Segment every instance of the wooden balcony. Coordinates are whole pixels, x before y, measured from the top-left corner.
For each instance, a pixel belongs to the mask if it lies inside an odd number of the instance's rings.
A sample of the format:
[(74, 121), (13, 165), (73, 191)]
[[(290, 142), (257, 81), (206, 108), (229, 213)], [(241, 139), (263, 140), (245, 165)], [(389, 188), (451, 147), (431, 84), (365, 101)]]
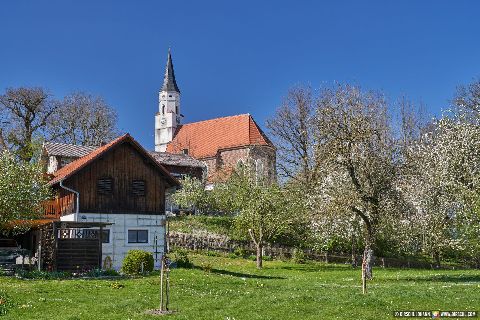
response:
[(75, 197), (74, 193), (69, 195), (51, 200), (46, 201), (43, 206), (44, 208), (44, 218), (51, 219), (58, 219), (62, 216), (68, 214), (73, 213), (75, 208), (75, 202), (74, 204)]

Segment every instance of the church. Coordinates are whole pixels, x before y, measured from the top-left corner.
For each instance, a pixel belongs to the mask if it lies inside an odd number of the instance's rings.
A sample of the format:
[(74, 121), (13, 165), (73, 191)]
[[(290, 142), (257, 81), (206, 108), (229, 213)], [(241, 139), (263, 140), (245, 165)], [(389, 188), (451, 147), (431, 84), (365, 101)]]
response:
[(164, 81), (159, 93), (158, 111), (155, 116), (155, 153), (164, 153), (181, 154), (188, 155), (204, 163), (206, 169), (205, 176), (207, 183), (207, 187), (212, 186), (215, 182), (224, 178), (234, 169), (240, 166), (247, 166), (255, 171), (256, 175), (269, 180), (274, 180), (276, 176), (276, 151), (275, 147), (250, 114), (243, 114), (210, 119), (197, 122), (182, 124), (180, 98), (181, 94), (176, 81), (171, 53), (169, 49), (167, 60)]

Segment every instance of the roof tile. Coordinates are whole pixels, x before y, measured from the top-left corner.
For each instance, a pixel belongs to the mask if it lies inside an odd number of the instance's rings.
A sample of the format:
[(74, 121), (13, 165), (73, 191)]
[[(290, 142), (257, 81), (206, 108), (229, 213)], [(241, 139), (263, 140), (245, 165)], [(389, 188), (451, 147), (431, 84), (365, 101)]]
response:
[(255, 122), (250, 114), (243, 114), (232, 116), (219, 118), (191, 123), (179, 126), (172, 142), (167, 145), (167, 152), (176, 153), (181, 153), (184, 149), (188, 149), (188, 154), (198, 159), (213, 157), (217, 154), (218, 150), (253, 145), (265, 145), (275, 147)]

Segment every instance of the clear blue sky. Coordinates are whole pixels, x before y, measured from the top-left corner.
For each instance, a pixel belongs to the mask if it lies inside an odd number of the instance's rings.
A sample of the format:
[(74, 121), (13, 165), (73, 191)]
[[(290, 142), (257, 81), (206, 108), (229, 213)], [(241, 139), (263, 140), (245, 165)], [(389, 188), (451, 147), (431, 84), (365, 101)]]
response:
[(168, 47), (171, 46), (177, 81), (182, 93), (182, 110), (186, 122), (250, 112), (261, 126), (273, 114), (289, 87), (302, 82), (316, 87), (334, 81), (353, 82), (365, 88), (383, 90), (392, 101), (403, 93), (418, 101), (422, 100), (433, 115), (445, 108), (457, 85), (470, 82), (480, 75), (480, 2), (476, 1), (264, 1), (98, 1), (30, 1), (2, 1), (0, 8), (0, 92), (8, 87), (25, 86), (43, 86), (59, 98), (75, 89), (103, 96), (118, 112), (120, 130), (130, 133), (146, 147), (153, 148), (154, 115), (157, 110), (157, 94), (162, 82)]

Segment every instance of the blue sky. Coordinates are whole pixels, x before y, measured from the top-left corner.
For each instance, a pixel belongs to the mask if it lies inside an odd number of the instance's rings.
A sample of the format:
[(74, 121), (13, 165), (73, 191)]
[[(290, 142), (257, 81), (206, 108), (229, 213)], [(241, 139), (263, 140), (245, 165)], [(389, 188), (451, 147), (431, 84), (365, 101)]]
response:
[(273, 114), (290, 87), (302, 83), (317, 87), (337, 81), (355, 83), (365, 88), (382, 90), (392, 101), (405, 94), (415, 101), (423, 101), (431, 113), (438, 115), (447, 105), (457, 85), (468, 83), (480, 75), (480, 18), (480, 2), (476, 1), (257, 1), (67, 1), (2, 1), (0, 8), (0, 92), (8, 87), (27, 86), (43, 86), (59, 98), (77, 89), (102, 96), (118, 110), (120, 130), (130, 133), (146, 147), (153, 149), (154, 115), (158, 108), (157, 93), (162, 83), (168, 47), (172, 48), (177, 82), (182, 92), (182, 112), (187, 122), (250, 112), (261, 126)]

